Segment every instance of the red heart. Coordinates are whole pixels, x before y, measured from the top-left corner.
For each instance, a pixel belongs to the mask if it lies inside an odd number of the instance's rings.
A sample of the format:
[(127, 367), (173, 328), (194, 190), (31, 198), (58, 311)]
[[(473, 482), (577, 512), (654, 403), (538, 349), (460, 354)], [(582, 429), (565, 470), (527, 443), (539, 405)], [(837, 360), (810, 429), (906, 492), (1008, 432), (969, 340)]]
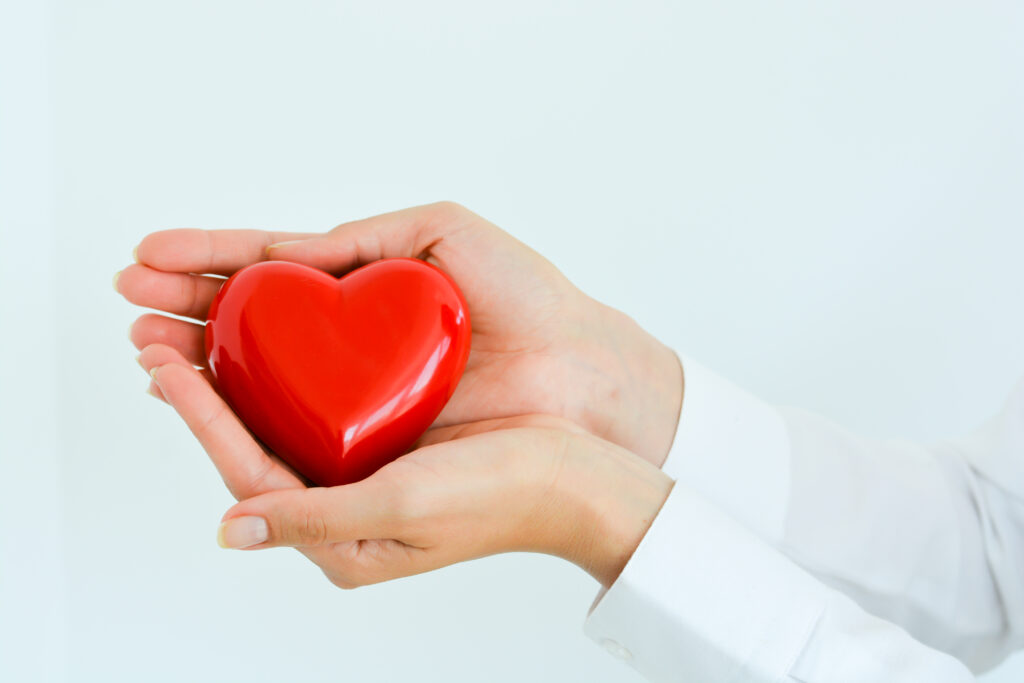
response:
[(289, 262), (263, 262), (241, 269), (227, 280), (212, 303), (206, 327), (205, 344), (210, 366), (222, 395), (254, 434), (293, 468), (318, 485), (333, 486), (361, 480), (406, 451), (438, 416), (459, 381), (470, 350), (470, 325), (465, 301), (453, 281), (439, 269), (416, 259), (399, 258), (376, 261), (338, 279), (320, 270)]

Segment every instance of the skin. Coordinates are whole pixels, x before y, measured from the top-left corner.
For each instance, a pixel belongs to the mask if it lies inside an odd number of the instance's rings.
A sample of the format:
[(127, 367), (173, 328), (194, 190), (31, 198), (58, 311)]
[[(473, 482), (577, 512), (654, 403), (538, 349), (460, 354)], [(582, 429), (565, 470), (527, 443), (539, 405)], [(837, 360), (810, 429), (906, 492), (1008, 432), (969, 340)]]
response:
[(171, 230), (150, 234), (137, 246), (136, 261), (115, 277), (115, 288), (132, 303), (201, 321), (226, 275), (262, 259), (293, 260), (339, 275), (378, 258), (405, 256), (423, 258), (449, 273), (462, 289), (473, 321), (472, 352), (456, 393), (418, 447), (362, 482), (341, 487), (309, 489), (283, 462), (264, 451), (216, 393), (203, 352), (203, 326), (157, 314), (142, 315), (131, 328), (132, 342), (143, 351), (138, 361), (154, 377), (149, 391), (173, 406), (199, 439), (239, 503), (225, 514), (219, 537), (223, 544), (254, 549), (284, 545), (299, 547), (337, 586), (350, 587), (403, 576), (498, 552), (525, 550), (554, 554), (578, 564), (607, 586), (616, 578), (668, 495), (672, 482), (659, 470), (673, 438), (682, 397), (682, 372), (675, 354), (621, 313), (587, 297), (545, 259), (492, 224), (458, 205), (442, 202), (344, 224), (325, 234)]

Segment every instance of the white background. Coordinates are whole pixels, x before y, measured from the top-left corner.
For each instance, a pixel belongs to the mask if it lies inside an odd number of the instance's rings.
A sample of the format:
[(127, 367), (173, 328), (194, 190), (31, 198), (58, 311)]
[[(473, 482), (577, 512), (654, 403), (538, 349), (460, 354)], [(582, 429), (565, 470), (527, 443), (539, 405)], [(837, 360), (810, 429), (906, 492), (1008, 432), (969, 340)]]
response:
[[(0, 2), (0, 315), (0, 681), (632, 681), (637, 677), (582, 636), (581, 625), (597, 585), (580, 571), (553, 558), (517, 555), (493, 558), (402, 581), (345, 592), (334, 589), (294, 552), (222, 552), (213, 541), (216, 523), (231, 501), (200, 449), (167, 407), (148, 397), (125, 332), (136, 311), (111, 291), (110, 280), (146, 232), (167, 227), (326, 229), (343, 220), (437, 199), (459, 200), (542, 251), (589, 293), (632, 314), (653, 333), (768, 399), (816, 410), (865, 433), (928, 439), (964, 432), (994, 410), (1024, 368), (1024, 132), (1024, 6), (1017, 2), (441, 2)], [(986, 681), (1022, 680), (1024, 661), (1017, 658)]]

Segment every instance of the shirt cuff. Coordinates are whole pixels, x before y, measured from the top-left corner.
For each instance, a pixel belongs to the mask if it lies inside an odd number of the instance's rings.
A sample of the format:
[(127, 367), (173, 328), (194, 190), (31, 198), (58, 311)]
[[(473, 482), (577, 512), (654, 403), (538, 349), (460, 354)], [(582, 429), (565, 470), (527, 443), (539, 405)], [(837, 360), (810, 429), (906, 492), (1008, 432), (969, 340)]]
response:
[(806, 589), (807, 576), (683, 483), (677, 483), (626, 567), (611, 588), (597, 597), (584, 627), (585, 633), (652, 681), (776, 681), (784, 678), (803, 650), (824, 606), (819, 592)]
[(777, 410), (687, 357), (680, 356), (684, 374), (684, 395), (675, 439), (662, 469), (667, 474), (707, 498), (756, 535), (770, 543), (778, 543), (783, 539), (790, 489), (790, 444), (784, 420)]

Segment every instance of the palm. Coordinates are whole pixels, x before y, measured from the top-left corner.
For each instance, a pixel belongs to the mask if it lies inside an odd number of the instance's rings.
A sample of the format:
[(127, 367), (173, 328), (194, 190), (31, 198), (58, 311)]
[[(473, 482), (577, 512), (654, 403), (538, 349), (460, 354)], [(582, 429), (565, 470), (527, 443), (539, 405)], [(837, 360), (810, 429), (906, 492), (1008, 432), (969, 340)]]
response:
[[(458, 388), (436, 424), (440, 426), (529, 413), (546, 413), (569, 416), (571, 400), (566, 400), (566, 388), (575, 385), (567, 375), (572, 366), (564, 340), (570, 336), (579, 292), (545, 260), (518, 242), (499, 250), (485, 238), (460, 241), (458, 236), (425, 253), (426, 258), (451, 274), (466, 296), (473, 328), (470, 358)], [(487, 259), (490, 254), (500, 255), (500, 259)]]

